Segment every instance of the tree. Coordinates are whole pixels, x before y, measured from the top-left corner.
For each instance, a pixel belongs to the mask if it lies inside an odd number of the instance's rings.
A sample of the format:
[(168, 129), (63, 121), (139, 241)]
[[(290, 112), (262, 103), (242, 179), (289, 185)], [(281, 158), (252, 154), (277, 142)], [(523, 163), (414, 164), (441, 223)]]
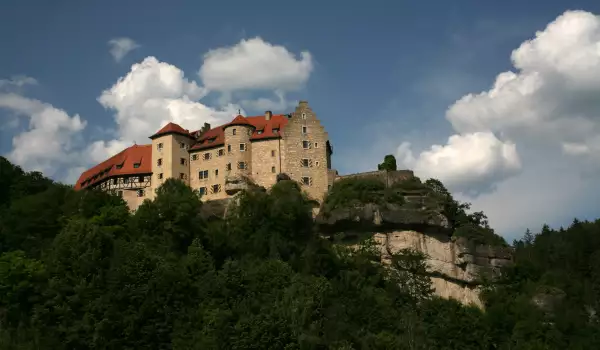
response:
[(379, 164), (378, 166), (378, 170), (395, 171), (397, 170), (397, 165), (395, 156), (391, 155), (385, 155), (383, 163)]

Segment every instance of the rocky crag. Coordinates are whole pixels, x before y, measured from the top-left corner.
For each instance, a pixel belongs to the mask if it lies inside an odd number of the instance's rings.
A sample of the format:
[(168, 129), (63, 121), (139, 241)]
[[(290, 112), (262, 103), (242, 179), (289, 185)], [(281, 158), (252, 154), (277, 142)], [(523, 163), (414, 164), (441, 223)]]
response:
[(508, 247), (477, 244), (465, 238), (452, 237), (447, 219), (439, 212), (403, 208), (403, 206), (386, 204), (382, 206), (374, 204), (366, 204), (337, 209), (327, 215), (319, 215), (316, 220), (324, 235), (339, 243), (352, 245), (365, 238), (372, 237), (380, 248), (382, 263), (389, 265), (392, 255), (400, 252), (405, 249), (412, 249), (425, 254), (428, 271), (436, 295), (446, 298), (453, 298), (464, 304), (471, 304), (481, 307), (480, 289), (483, 279), (493, 279), (498, 275), (500, 268), (512, 263), (511, 251)]
[[(472, 240), (454, 235), (449, 220), (443, 213), (443, 206), (438, 196), (407, 171), (393, 172), (379, 171), (365, 174), (357, 174), (344, 178), (339, 178), (315, 216), (315, 223), (323, 236), (339, 244), (354, 245), (367, 238), (373, 238), (381, 252), (382, 263), (389, 265), (392, 255), (409, 248), (425, 254), (428, 270), (427, 274), (437, 295), (446, 298), (453, 298), (464, 304), (471, 304), (481, 307), (480, 290), (483, 280), (492, 280), (497, 277), (502, 267), (513, 263), (510, 247), (477, 243)], [(205, 217), (209, 219), (222, 217), (235, 200), (226, 199), (207, 202), (203, 209)]]

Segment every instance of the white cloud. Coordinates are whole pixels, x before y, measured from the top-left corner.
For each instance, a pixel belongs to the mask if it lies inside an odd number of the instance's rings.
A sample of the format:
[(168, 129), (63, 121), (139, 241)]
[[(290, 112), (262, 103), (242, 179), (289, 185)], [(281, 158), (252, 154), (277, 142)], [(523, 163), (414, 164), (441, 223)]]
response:
[[(600, 18), (592, 14), (581, 11), (568, 11), (514, 51), (511, 57), (516, 70), (499, 74), (492, 88), (488, 91), (464, 96), (448, 108), (446, 116), (458, 134), (448, 140), (471, 139), (478, 133), (495, 133), (502, 144), (511, 139), (519, 148), (542, 147), (547, 158), (557, 151), (572, 155), (594, 155), (600, 159), (600, 103), (597, 97), (600, 91)], [(517, 174), (514, 161), (498, 161), (499, 152), (481, 152), (480, 148), (473, 148), (457, 157), (447, 156), (458, 145), (450, 143), (445, 147), (435, 146), (429, 151), (419, 154), (416, 164), (421, 164), (423, 173), (438, 174), (441, 179), (450, 181), (458, 191), (470, 187), (479, 188), (483, 184), (473, 180), (473, 176), (486, 181), (491, 185)], [(445, 169), (469, 169), (470, 175), (465, 174), (460, 182), (452, 173), (438, 169), (438, 163), (431, 161), (434, 154), (440, 152), (446, 155)], [(497, 148), (509, 153), (511, 158), (518, 159), (514, 146)], [(523, 165), (530, 166), (536, 159), (531, 159)], [(474, 168), (473, 159), (482, 166)]]
[(37, 80), (31, 77), (26, 76), (22, 75), (16, 75), (18, 76), (14, 76), (9, 79), (0, 79), (0, 88), (19, 88), (28, 85), (36, 85), (38, 84)]
[(409, 144), (403, 143), (397, 150), (399, 162), (413, 167), (418, 176), (439, 178), (463, 200), (471, 201), (476, 210), (484, 210), (490, 218), (491, 224), (501, 232), (512, 234), (527, 227), (537, 228), (544, 222), (562, 223), (583, 212), (600, 193), (600, 188), (589, 176), (594, 170), (600, 169), (600, 65), (600, 17), (585, 11), (567, 11), (512, 52), (511, 59), (515, 70), (499, 73), (490, 90), (465, 95), (448, 108), (446, 115), (456, 134), (443, 146), (436, 145), (414, 157)]
[(121, 37), (119, 38), (115, 38), (108, 41), (109, 49), (110, 54), (112, 55), (116, 62), (120, 62), (127, 54), (141, 46), (135, 42), (135, 41), (129, 38), (125, 37)]
[(302, 51), (298, 58), (284, 47), (268, 43), (258, 37), (253, 39), (243, 40), (233, 46), (211, 50), (204, 55), (204, 62), (200, 69), (199, 75), (207, 89), (227, 92), (235, 90), (254, 89), (279, 90), (293, 90), (302, 87), (308, 79), (313, 69), (313, 62), (311, 54), (307, 51)]
[(162, 126), (171, 121), (191, 130), (199, 129), (206, 122), (215, 125), (224, 123), (237, 113), (238, 106), (229, 104), (219, 110), (211, 108), (199, 102), (200, 98), (204, 97), (207, 91), (196, 83), (185, 78), (183, 71), (173, 65), (159, 61), (153, 57), (148, 57), (140, 63), (132, 65), (130, 72), (119, 80), (110, 88), (102, 92), (98, 100), (104, 107), (115, 111), (115, 120), (118, 131), (115, 139), (107, 141), (97, 141), (89, 147), (94, 160), (98, 161), (116, 153), (134, 142), (141, 143), (148, 143), (148, 137), (155, 133)]
[(0, 94), (0, 108), (6, 109), (18, 115), (29, 119), (29, 126), (27, 130), (14, 136), (12, 141), (13, 149), (6, 157), (28, 170), (42, 171), (49, 176), (54, 175), (62, 166), (72, 164), (78, 160), (79, 155), (73, 143), (76, 136), (86, 127), (86, 122), (81, 120), (79, 115), (69, 116), (65, 111), (38, 100), (27, 98), (14, 93)]
[(404, 143), (399, 146), (397, 152), (398, 160), (405, 165), (413, 169), (421, 177), (443, 179), (444, 183), (455, 191), (459, 192), (476, 194), (482, 192), (487, 192), (494, 189), (493, 185), (519, 172), (521, 168), (521, 163), (514, 143), (500, 141), (492, 132), (477, 132), (472, 134), (454, 135), (449, 138), (446, 145), (432, 145), (432, 149), (422, 152), (416, 160), (410, 150), (410, 144)]

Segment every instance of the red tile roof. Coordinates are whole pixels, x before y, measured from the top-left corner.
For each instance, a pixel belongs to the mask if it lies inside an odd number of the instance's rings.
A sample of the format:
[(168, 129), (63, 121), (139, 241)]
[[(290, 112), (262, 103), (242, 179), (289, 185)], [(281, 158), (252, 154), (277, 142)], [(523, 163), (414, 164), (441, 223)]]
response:
[[(134, 145), (127, 148), (116, 155), (82, 173), (75, 185), (75, 191), (101, 182), (113, 176), (152, 174), (152, 145)], [(135, 164), (139, 164), (136, 169)]]
[(252, 125), (246, 118), (241, 115), (237, 115), (227, 126), (241, 125), (252, 126)]
[(157, 132), (154, 135), (150, 136), (150, 139), (153, 139), (157, 137), (172, 133), (178, 134), (186, 136), (191, 136), (189, 131), (176, 124), (172, 122), (170, 122), (167, 124)]
[(284, 128), (288, 121), (288, 115), (272, 115), (270, 120), (266, 120), (265, 115), (257, 116), (252, 116), (248, 117), (238, 116), (231, 122), (211, 129), (205, 132), (201, 137), (198, 143), (192, 146), (189, 150), (200, 150), (224, 145), (224, 130), (227, 126), (238, 125), (250, 125), (255, 128), (254, 132), (250, 139), (251, 140), (258, 140), (274, 138), (280, 138)]

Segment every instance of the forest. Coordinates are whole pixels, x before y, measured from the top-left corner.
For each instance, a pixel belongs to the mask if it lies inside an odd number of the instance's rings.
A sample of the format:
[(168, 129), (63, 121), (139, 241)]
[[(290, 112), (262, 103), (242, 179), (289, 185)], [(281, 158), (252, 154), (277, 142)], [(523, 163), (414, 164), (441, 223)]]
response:
[[(419, 253), (408, 251), (393, 257), (394, 264), (402, 269), (390, 269), (380, 265), (378, 252), (368, 239), (355, 250), (334, 244), (318, 235), (311, 213), (312, 204), (294, 181), (282, 180), (267, 191), (244, 191), (224, 220), (206, 220), (200, 213), (203, 204), (198, 193), (178, 180), (168, 179), (158, 190), (154, 201), (146, 201), (132, 214), (120, 197), (97, 191), (76, 191), (37, 172), (26, 172), (0, 156), (0, 349), (473, 349), (600, 349), (600, 219), (593, 222), (574, 220), (569, 227), (553, 229), (540, 222), (540, 229), (525, 232), (522, 238), (511, 243), (514, 253), (514, 265), (504, 268), (500, 277), (483, 286), (484, 310), (434, 296), (429, 279), (419, 272), (428, 269)], [(423, 182), (445, 196), (445, 209), (457, 231), (486, 232), (487, 237), (494, 237), (483, 213), (470, 213), (468, 203), (457, 203), (438, 180)], [(348, 185), (336, 189), (340, 201), (344, 191), (357, 190)]]

